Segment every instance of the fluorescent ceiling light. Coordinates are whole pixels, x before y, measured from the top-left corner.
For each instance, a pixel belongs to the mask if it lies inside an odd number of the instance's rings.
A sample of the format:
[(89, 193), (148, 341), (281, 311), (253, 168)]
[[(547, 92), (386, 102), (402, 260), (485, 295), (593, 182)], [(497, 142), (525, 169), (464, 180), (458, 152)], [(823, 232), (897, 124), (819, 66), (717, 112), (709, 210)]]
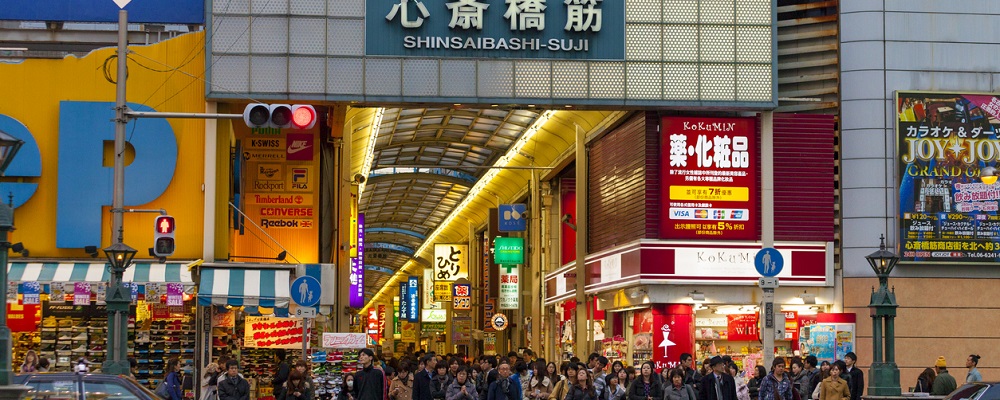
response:
[(371, 171), (374, 157), (375, 145), (379, 133), (385, 109), (381, 107), (376, 110), (369, 136), (363, 164), (360, 174), (365, 178), (359, 183), (358, 192), (358, 201), (360, 202), (361, 196), (365, 188), (368, 177)]

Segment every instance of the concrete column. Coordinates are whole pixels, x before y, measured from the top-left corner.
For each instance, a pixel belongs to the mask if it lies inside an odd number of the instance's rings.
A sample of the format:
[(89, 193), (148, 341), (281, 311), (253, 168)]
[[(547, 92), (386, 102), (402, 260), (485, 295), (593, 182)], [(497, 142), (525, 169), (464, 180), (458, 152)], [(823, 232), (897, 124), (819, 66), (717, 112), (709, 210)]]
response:
[(574, 350), (578, 357), (585, 359), (588, 354), (588, 326), (592, 326), (587, 315), (588, 305), (585, 293), (586, 275), (585, 259), (587, 252), (587, 235), (588, 219), (587, 215), (588, 169), (588, 163), (586, 151), (586, 132), (576, 125), (576, 158), (575, 165), (576, 171), (575, 175), (576, 193), (576, 219), (577, 223), (576, 238), (575, 298), (577, 305), (575, 312), (576, 323), (574, 335), (575, 346)]
[[(204, 209), (203, 224), (203, 242), (202, 259), (209, 261), (215, 261), (216, 201), (218, 149), (217, 132), (218, 120), (211, 118), (204, 119), (205, 126), (204, 135), (204, 172), (203, 177), (204, 187), (202, 188)], [(205, 113), (214, 114), (218, 112), (216, 102), (206, 102)]]
[[(774, 167), (773, 162), (774, 158), (773, 139), (773, 112), (766, 111), (761, 114), (761, 163), (760, 167), (761, 175), (761, 237), (762, 247), (773, 247), (774, 241)], [(764, 365), (769, 368), (774, 360), (774, 326), (769, 328), (765, 326), (762, 332), (763, 352)], [(765, 288), (763, 296), (765, 303), (773, 301), (773, 289), (769, 292)], [(774, 304), (774, 314), (780, 314), (780, 305)], [(765, 312), (762, 308), (761, 315)], [(776, 325), (778, 320), (774, 319)]]

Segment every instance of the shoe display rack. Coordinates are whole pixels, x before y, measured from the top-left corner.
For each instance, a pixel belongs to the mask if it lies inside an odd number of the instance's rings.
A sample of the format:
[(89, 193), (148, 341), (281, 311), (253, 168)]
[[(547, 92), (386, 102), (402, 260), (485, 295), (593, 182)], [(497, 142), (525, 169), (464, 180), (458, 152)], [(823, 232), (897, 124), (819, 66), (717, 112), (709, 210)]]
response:
[(318, 350), (313, 352), (312, 357), (312, 363), (313, 367), (312, 372), (313, 380), (316, 388), (314, 391), (314, 400), (329, 400), (336, 399), (341, 389), (346, 374), (352, 374), (356, 372), (358, 367), (358, 350), (342, 350), (328, 351)]
[[(244, 348), (240, 346), (241, 341), (235, 332), (243, 332), (243, 320), (237, 320), (235, 329), (216, 327), (212, 329), (212, 341), (213, 353), (216, 358), (221, 355), (237, 356), (243, 376), (251, 383), (251, 400), (273, 400), (275, 396), (272, 381), (279, 365), (275, 361), (275, 350), (268, 348)], [(299, 349), (286, 349), (289, 364), (294, 365), (295, 361), (301, 359), (303, 352)]]
[(39, 356), (48, 358), (50, 362), (50, 371), (59, 372), (71, 372), (73, 367), (80, 358), (86, 359), (91, 365), (90, 372), (100, 372), (100, 365), (105, 360), (106, 330), (107, 320), (91, 320), (80, 318), (62, 318), (48, 317), (43, 320), (40, 336)]
[(195, 337), (193, 315), (185, 315), (184, 317), (162, 320), (152, 321), (142, 324), (138, 330), (134, 331), (134, 340), (130, 340), (129, 353), (136, 359), (138, 366), (136, 376), (137, 381), (153, 391), (166, 375), (165, 365), (172, 357), (181, 360), (181, 369), (188, 377), (194, 373)]

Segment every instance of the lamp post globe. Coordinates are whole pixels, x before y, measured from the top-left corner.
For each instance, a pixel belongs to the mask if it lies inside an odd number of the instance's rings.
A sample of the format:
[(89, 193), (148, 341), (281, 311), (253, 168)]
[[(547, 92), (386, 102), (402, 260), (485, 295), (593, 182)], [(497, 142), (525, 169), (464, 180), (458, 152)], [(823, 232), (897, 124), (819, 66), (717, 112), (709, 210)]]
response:
[[(13, 224), (14, 220), (13, 209), (11, 205), (0, 202), (0, 279), (2, 283), (0, 287), (0, 298), (6, 303), (8, 295), (8, 275), (7, 271), (8, 257), (8, 251), (11, 245), (8, 235), (14, 228)], [(0, 315), (0, 349), (4, 349), (0, 353), (0, 386), (10, 386), (13, 372), (12, 359), (12, 341), (11, 332), (7, 324), (6, 305)], [(0, 130), (0, 175), (1, 177), (21, 147), (23, 146), (24, 142)]]

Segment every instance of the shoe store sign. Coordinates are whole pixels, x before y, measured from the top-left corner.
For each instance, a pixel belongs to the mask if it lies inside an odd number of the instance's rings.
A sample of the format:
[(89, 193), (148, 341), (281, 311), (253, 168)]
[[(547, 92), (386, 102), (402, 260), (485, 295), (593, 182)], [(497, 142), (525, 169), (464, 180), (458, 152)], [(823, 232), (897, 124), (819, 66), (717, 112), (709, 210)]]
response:
[(367, 0), (366, 37), (381, 39), (366, 41), (365, 55), (387, 56), (527, 58), (599, 59), (624, 60), (625, 38), (624, 1), (584, 0), (509, 0), (505, 2), (482, 0)]
[(245, 322), (244, 346), (248, 347), (259, 348), (268, 348), (301, 349), (303, 338), (302, 331), (302, 319), (294, 318), (259, 317), (251, 317), (247, 316)]

